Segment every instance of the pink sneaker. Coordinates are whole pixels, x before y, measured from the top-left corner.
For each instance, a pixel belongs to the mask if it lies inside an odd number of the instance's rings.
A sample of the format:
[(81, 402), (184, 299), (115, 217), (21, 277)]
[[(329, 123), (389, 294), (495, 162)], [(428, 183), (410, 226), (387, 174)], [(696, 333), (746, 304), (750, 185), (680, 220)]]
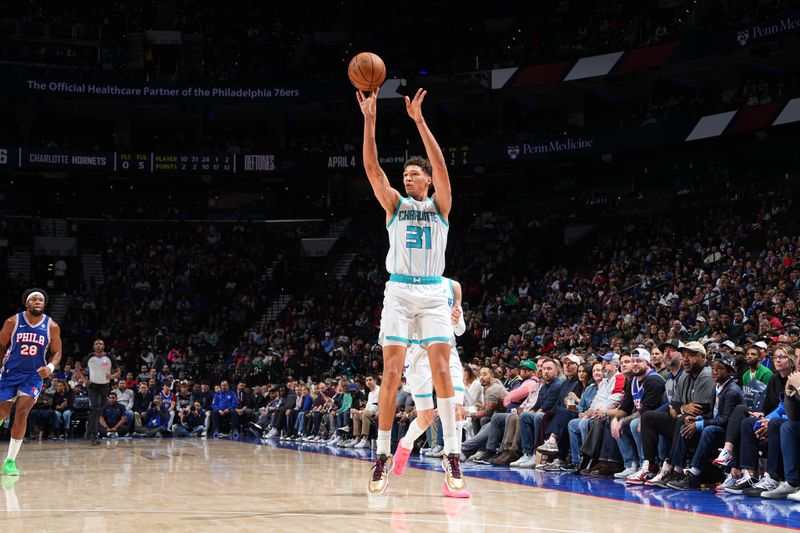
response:
[(451, 490), (446, 481), (443, 484), (442, 492), (443, 496), (451, 498), (471, 498), (471, 493), (465, 489), (458, 491)]
[(393, 475), (400, 476), (404, 473), (410, 455), (413, 450), (405, 448), (398, 442), (397, 448), (393, 457), (393, 466), (391, 471)]

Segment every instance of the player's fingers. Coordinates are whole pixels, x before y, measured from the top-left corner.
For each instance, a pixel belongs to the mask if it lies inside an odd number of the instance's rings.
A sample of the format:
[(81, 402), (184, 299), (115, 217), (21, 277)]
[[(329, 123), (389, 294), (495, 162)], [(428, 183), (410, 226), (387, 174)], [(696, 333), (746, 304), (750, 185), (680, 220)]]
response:
[(421, 88), (419, 88), (415, 95), (415, 99), (418, 99), (423, 91), (423, 89)]
[(373, 90), (373, 95), (376, 100), (380, 91), (380, 87), (376, 87), (374, 91)]
[(360, 91), (357, 90), (356, 93), (357, 101), (360, 103), (364, 102), (363, 101), (363, 97)]

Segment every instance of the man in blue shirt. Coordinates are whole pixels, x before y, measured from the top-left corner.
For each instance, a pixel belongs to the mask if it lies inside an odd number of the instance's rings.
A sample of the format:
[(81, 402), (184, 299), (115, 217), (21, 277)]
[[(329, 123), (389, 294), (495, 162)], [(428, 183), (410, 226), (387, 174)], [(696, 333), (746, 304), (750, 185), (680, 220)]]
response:
[(232, 429), (232, 438), (238, 438), (238, 417), (235, 409), (238, 404), (237, 395), (229, 389), (229, 385), (227, 381), (220, 382), (220, 392), (215, 394), (212, 404), (212, 429), (214, 438), (220, 437), (220, 425), (223, 420), (228, 420)]
[(556, 362), (552, 359), (546, 357), (539, 360), (539, 366), (542, 370), (542, 383), (536, 403), (531, 410), (520, 414), (518, 423), (520, 428), (521, 447), (523, 452), (523, 458), (528, 458), (522, 466), (531, 467), (535, 465), (535, 452), (542, 422), (545, 414), (549, 411), (554, 410), (557, 404), (562, 382), (559, 378), (559, 371)]
[(121, 435), (125, 435), (128, 431), (127, 424), (126, 408), (121, 404), (117, 402), (117, 395), (112, 391), (108, 397), (108, 401), (101, 411), (99, 422), (101, 436), (113, 438)]

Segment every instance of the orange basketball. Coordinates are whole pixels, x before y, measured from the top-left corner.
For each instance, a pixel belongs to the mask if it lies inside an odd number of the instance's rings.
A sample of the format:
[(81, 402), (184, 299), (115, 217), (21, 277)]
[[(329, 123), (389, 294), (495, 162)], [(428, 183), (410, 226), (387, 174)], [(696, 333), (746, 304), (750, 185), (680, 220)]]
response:
[(361, 52), (354, 57), (350, 62), (348, 68), (348, 76), (351, 82), (358, 90), (363, 91), (370, 92), (381, 86), (385, 80), (386, 76), (386, 68), (382, 59), (376, 54), (369, 52)]

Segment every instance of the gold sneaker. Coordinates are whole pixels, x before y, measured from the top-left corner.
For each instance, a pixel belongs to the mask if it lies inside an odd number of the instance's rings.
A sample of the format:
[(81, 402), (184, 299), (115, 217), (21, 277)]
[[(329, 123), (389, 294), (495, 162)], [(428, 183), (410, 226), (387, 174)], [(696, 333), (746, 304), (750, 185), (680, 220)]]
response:
[(446, 457), (442, 461), (445, 472), (445, 482), (443, 486), (443, 495), (455, 498), (468, 498), (472, 495), (466, 490), (465, 483), (460, 466), (460, 459), (458, 454), (451, 454)]
[(377, 457), (373, 469), (373, 473), (368, 486), (369, 494), (378, 495), (384, 493), (388, 486), (388, 473), (391, 469), (392, 465), (392, 460), (391, 455), (387, 456), (382, 454)]

